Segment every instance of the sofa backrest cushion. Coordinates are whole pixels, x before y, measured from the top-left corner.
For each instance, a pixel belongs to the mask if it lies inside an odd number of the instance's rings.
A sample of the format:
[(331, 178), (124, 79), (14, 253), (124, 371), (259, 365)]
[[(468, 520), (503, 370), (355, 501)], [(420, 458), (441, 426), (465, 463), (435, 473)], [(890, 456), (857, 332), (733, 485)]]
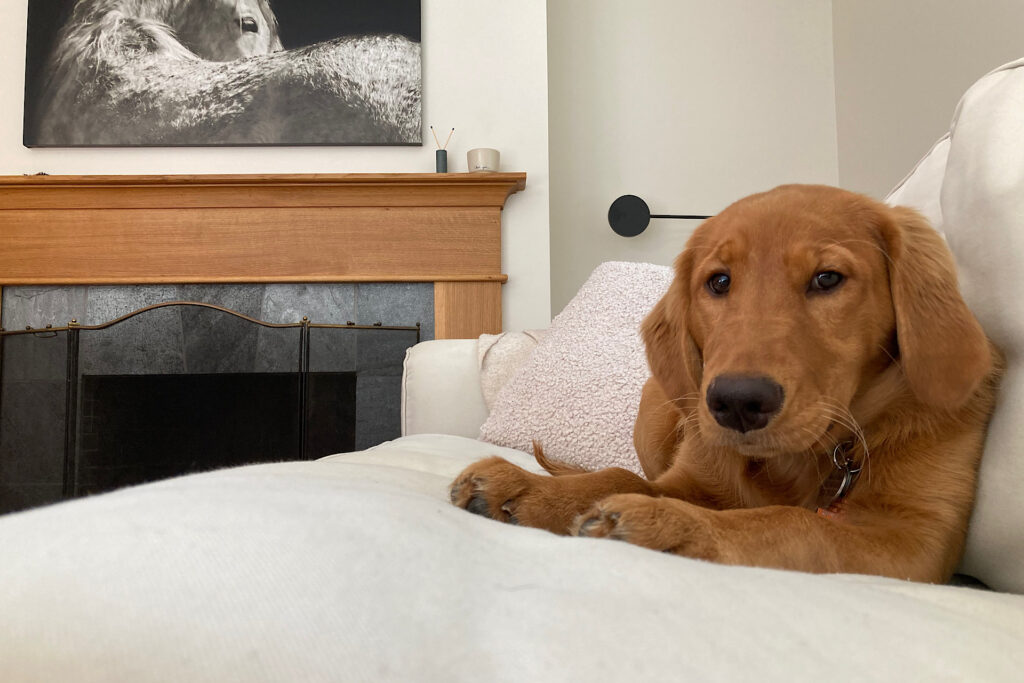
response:
[(938, 231), (943, 232), (943, 220), (940, 199), (941, 187), (945, 174), (950, 145), (950, 136), (948, 133), (937, 141), (925, 156), (919, 161), (911, 172), (888, 194), (885, 201), (894, 206), (906, 206), (920, 211)]
[[(990, 338), (1005, 352), (1008, 366), (999, 391), (996, 410), (990, 424), (980, 474), (977, 498), (961, 570), (997, 589), (1024, 594), (1024, 456), (1024, 225), (1024, 58), (987, 74), (968, 90), (958, 106), (948, 138), (948, 154), (938, 196), (941, 213), (941, 227), (958, 263), (962, 294)], [(910, 179), (918, 190), (933, 181), (928, 178)]]

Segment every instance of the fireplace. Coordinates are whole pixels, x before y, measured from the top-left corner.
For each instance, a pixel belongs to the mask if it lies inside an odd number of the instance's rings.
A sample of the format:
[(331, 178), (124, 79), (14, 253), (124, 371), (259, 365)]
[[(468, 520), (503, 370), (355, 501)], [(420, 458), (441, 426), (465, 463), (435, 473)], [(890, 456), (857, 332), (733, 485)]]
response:
[[(7, 450), (22, 453), (36, 447), (35, 457), (0, 458), (0, 497), (38, 502), (135, 481), (140, 477), (131, 467), (110, 469), (99, 452), (146, 450), (158, 475), (190, 469), (234, 464), (242, 455), (194, 463), (183, 455), (192, 445), (146, 445), (148, 430), (96, 409), (95, 400), (113, 396), (137, 409), (161, 414), (161, 408), (145, 404), (155, 394), (177, 397), (180, 422), (211, 421), (198, 430), (219, 454), (225, 442), (283, 459), (363, 447), (396, 434), (394, 401), (400, 387), (402, 341), (381, 343), (377, 329), (309, 329), (308, 373), (291, 366), (299, 341), (270, 342), (275, 335), (302, 331), (214, 321), (206, 310), (158, 308), (146, 315), (172, 317), (172, 325), (158, 334), (138, 316), (104, 332), (79, 330), (82, 354), (77, 374), (67, 368), (68, 321), (91, 326), (155, 303), (179, 300), (213, 302), (205, 288), (229, 288), (217, 304), (264, 322), (331, 324), (354, 327), (421, 326), (422, 338), (469, 338), (501, 331), (501, 212), (510, 195), (526, 188), (525, 173), (430, 174), (314, 174), (167, 176), (0, 176), (0, 320), (7, 331), (39, 330), (4, 337), (0, 431)], [(307, 434), (303, 442), (301, 423), (263, 416), (260, 395), (284, 395), (286, 416), (305, 395)], [(189, 405), (189, 395), (220, 393), (247, 397), (221, 415)], [(260, 430), (215, 435), (211, 424), (259, 421)], [(136, 341), (114, 351), (96, 335), (126, 335), (137, 325)], [(337, 407), (355, 383), (355, 418)], [(392, 311), (375, 303), (386, 288), (399, 292)], [(51, 357), (45, 369), (30, 370), (23, 357)], [(387, 409), (360, 410), (361, 401), (382, 397)], [(43, 427), (43, 437), (14, 436), (15, 428)], [(130, 437), (110, 437), (104, 425), (118, 421)], [(315, 298), (327, 302), (328, 316), (306, 305)], [(77, 377), (76, 398), (69, 400), (68, 381)], [(159, 428), (173, 434), (180, 429), (171, 422)], [(14, 301), (30, 302), (22, 316)], [(220, 336), (220, 347), (209, 347), (210, 336)], [(237, 417), (235, 408), (261, 417)], [(62, 417), (70, 407), (74, 421)]]
[[(418, 283), (322, 285), (251, 285), (7, 288), (4, 293), (4, 316), (14, 329), (0, 333), (0, 513), (202, 470), (266, 461), (308, 459), (370, 447), (400, 435), (400, 378), (405, 351), (411, 344), (434, 337), (431, 287)], [(183, 303), (182, 293), (199, 299)]]

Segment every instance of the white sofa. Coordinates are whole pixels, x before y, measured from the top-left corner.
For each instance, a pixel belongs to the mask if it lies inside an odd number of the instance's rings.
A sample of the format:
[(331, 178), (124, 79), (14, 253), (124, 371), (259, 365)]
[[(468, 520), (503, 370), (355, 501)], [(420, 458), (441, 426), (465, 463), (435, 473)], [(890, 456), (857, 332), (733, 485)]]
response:
[[(963, 586), (926, 585), (870, 576), (822, 575), (719, 565), (661, 554), (619, 542), (565, 537), (476, 517), (448, 504), (447, 485), (463, 466), (494, 453), (537, 471), (529, 455), (474, 439), (488, 412), (480, 388), (476, 341), (426, 341), (409, 352), (403, 389), (403, 437), (372, 449), (315, 461), (257, 465), (179, 478), (0, 518), (0, 681), (444, 681), (881, 680), (1018, 681), (1024, 671), (1024, 596)], [(1011, 257), (1024, 201), (1024, 139), (1019, 133), (1024, 94), (1023, 61), (985, 78), (966, 97), (957, 119), (968, 131), (986, 118), (978, 110), (1011, 120), (1008, 137), (954, 135), (942, 141), (893, 197), (927, 210), (946, 233), (963, 269), (965, 293), (989, 333), (1008, 353), (1010, 365), (986, 449), (978, 508), (969, 538), (966, 569), (999, 588), (1024, 592), (1024, 507), (1018, 497), (1024, 474), (1018, 443), (1024, 436), (1024, 338), (1020, 264)], [(1004, 172), (985, 175), (986, 148), (994, 148)], [(983, 216), (978, 242), (969, 237), (974, 216)], [(1010, 94), (982, 107), (1000, 87)], [(986, 269), (994, 262), (1001, 270), (992, 278)]]
[(926, 585), (866, 576), (809, 574), (717, 565), (657, 553), (619, 542), (559, 537), (543, 531), (500, 524), (450, 506), (445, 487), (462, 466), (495, 452), (536, 471), (529, 456), (472, 439), (486, 411), (478, 384), (476, 341), (427, 341), (412, 349), (407, 360), (403, 399), (405, 437), (364, 452), (332, 456), (315, 462), (256, 465), (171, 480), (0, 518), (0, 679), (7, 681), (295, 681), (956, 680), (1018, 680), (1024, 665), (1024, 597), (965, 587)]

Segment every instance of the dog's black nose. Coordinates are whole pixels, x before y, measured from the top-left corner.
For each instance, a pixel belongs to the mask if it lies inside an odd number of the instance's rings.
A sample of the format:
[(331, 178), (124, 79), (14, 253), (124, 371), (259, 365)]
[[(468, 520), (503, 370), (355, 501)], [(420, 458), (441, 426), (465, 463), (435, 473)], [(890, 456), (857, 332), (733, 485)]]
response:
[(772, 380), (764, 377), (730, 376), (719, 376), (712, 381), (707, 391), (706, 401), (711, 413), (720, 425), (743, 433), (765, 427), (782, 406), (784, 393), (782, 387)]

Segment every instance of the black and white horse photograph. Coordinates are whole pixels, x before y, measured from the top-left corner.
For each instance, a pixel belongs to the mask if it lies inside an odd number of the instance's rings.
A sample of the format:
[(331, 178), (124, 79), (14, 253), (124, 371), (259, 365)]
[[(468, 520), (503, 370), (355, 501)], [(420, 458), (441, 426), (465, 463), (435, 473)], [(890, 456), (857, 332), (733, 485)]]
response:
[(29, 0), (25, 98), (24, 145), (31, 147), (251, 145), (422, 145), (421, 0)]

